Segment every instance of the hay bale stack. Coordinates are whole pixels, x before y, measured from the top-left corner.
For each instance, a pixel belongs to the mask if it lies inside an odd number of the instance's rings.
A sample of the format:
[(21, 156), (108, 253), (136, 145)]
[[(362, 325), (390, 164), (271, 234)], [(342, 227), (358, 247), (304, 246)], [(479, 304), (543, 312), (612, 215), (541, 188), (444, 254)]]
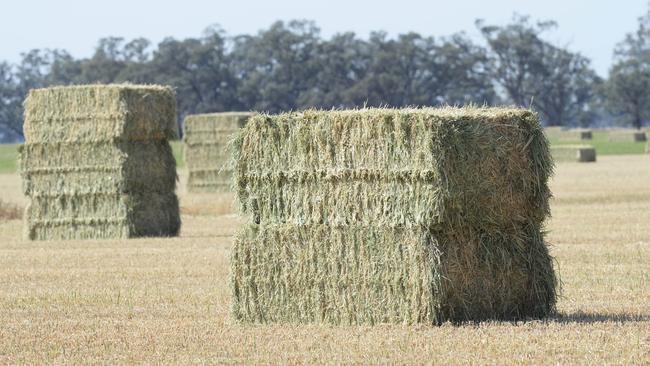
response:
[(390, 323), (438, 323), (449, 321), (543, 317), (554, 309), (556, 280), (549, 254), (543, 238), (543, 223), (549, 212), (549, 191), (547, 181), (553, 165), (546, 140), (535, 114), (527, 110), (482, 108), (445, 108), (441, 109), (369, 109), (350, 111), (320, 111), (254, 116), (234, 140), (235, 181), (240, 208), (251, 221), (236, 235), (231, 260), (231, 279), (234, 319), (245, 322), (361, 324)]
[(20, 165), (24, 191), (31, 201), (25, 212), (25, 237), (32, 240), (124, 238), (147, 236), (176, 236), (180, 228), (179, 204), (175, 193), (176, 183), (176, 165), (168, 139), (176, 137), (175, 98), (170, 87), (125, 85), (95, 85), (64, 87), (31, 90), (25, 102), (24, 144), (20, 153)]
[(229, 192), (231, 188), (232, 170), (228, 165), (230, 157), (227, 147), (228, 142), (237, 131), (244, 126), (253, 113), (241, 112), (229, 112), (225, 113), (219, 113), (192, 115), (187, 116), (184, 120), (184, 155), (189, 174), (187, 187), (189, 192)]
[(597, 157), (596, 151), (594, 147), (590, 145), (558, 145), (551, 147), (551, 151), (553, 158), (556, 162), (595, 162)]
[(609, 142), (643, 142), (647, 141), (647, 136), (645, 131), (627, 130), (613, 130), (609, 132)]

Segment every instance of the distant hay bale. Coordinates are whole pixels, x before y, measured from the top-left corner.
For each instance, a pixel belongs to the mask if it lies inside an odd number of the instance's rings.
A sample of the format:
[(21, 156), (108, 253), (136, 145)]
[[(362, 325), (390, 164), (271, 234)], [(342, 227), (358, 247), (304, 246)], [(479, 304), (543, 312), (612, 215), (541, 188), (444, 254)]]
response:
[(594, 147), (590, 145), (558, 145), (551, 147), (551, 152), (553, 157), (556, 162), (596, 162), (596, 151)]
[(647, 141), (647, 136), (645, 131), (629, 130), (613, 130), (609, 132), (609, 142), (643, 142)]
[(593, 135), (591, 130), (578, 130), (577, 133), (579, 135), (579, 139), (582, 140), (591, 140), (593, 139)]
[(591, 140), (593, 137), (592, 131), (589, 129), (572, 129), (574, 130), (569, 130), (565, 132), (565, 139), (569, 139), (570, 138), (576, 140)]
[(547, 136), (564, 141), (571, 141), (592, 140), (593, 136), (592, 130), (588, 129), (567, 129), (563, 128), (560, 130), (555, 131), (550, 134), (547, 133)]
[(227, 192), (231, 190), (232, 170), (228, 167), (229, 155), (227, 145), (232, 137), (246, 122), (253, 113), (241, 112), (218, 113), (193, 115), (187, 116), (184, 120), (184, 155), (189, 174), (187, 187), (189, 192)]
[(552, 126), (548, 127), (545, 127), (544, 130), (545, 135), (549, 138), (559, 138), (562, 134), (568, 130), (566, 127), (558, 126)]
[(234, 179), (241, 211), (251, 220), (235, 237), (231, 257), (232, 315), (241, 322), (362, 324), (389, 323), (438, 323), (449, 321), (543, 317), (554, 309), (556, 298), (556, 280), (550, 255), (543, 239), (543, 223), (549, 212), (550, 193), (547, 182), (553, 166), (547, 142), (535, 114), (527, 110), (487, 108), (366, 109), (350, 111), (315, 111), (253, 116), (238, 135), (233, 144)]
[(30, 200), (25, 213), (25, 236), (33, 240), (124, 238), (146, 236), (176, 236), (180, 228), (179, 204), (175, 193), (176, 181), (176, 165), (168, 139), (176, 137), (175, 98), (170, 87), (125, 85), (94, 85), (50, 88), (31, 90), (25, 102), (25, 143), (21, 148), (19, 159), (24, 191)]
[(590, 140), (594, 137), (591, 129), (581, 128), (575, 128), (571, 129), (567, 127), (559, 126), (553, 126), (544, 128), (544, 132), (547, 137), (551, 139), (557, 139), (565, 141), (571, 141)]

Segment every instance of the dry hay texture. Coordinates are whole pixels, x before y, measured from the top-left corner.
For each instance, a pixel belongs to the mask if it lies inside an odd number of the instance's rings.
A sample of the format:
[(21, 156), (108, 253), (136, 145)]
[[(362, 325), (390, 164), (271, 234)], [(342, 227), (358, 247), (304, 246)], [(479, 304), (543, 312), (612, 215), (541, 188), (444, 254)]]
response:
[(547, 141), (534, 112), (521, 109), (469, 108), (430, 109), (368, 109), (349, 111), (310, 111), (252, 117), (233, 142), (234, 179), (240, 208), (250, 221), (236, 236), (231, 258), (232, 316), (239, 321), (257, 323), (324, 323), (337, 324), (418, 323), (439, 324), (446, 321), (540, 318), (555, 310), (556, 282), (552, 261), (543, 237), (544, 220), (549, 214), (550, 191), (546, 183), (554, 168)]
[(596, 150), (593, 146), (589, 145), (558, 145), (551, 147), (551, 152), (553, 157), (556, 162), (595, 162), (597, 157)]
[(184, 155), (189, 174), (187, 187), (189, 192), (230, 192), (232, 187), (232, 170), (229, 165), (230, 155), (228, 148), (228, 143), (236, 132), (244, 126), (253, 113), (243, 112), (210, 113), (209, 114), (189, 115), (184, 120)]
[(627, 130), (613, 130), (609, 132), (609, 141), (614, 142), (643, 142), (647, 141), (647, 136), (645, 131)]
[(177, 178), (175, 161), (168, 140), (177, 136), (175, 117), (175, 95), (169, 87), (124, 85), (89, 85), (31, 90), (25, 102), (24, 144), (20, 153), (20, 165), (24, 192), (31, 200), (24, 214), (26, 239), (36, 240), (125, 238), (145, 236), (176, 236), (180, 229), (179, 204), (175, 192)]

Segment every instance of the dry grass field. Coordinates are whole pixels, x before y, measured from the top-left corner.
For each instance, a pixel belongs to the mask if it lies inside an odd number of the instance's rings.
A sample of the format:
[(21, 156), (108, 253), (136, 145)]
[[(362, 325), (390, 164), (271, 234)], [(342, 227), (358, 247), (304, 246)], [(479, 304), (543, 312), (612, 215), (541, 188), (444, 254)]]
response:
[[(650, 364), (650, 156), (604, 156), (595, 164), (561, 163), (551, 184), (555, 195), (548, 237), (564, 285), (557, 315), (545, 321), (409, 327), (405, 326), (353, 327), (304, 326), (241, 326), (229, 320), (228, 256), (232, 240), (231, 235), (242, 221), (228, 211), (228, 197), (192, 196), (180, 189), (183, 223), (181, 238), (114, 241), (26, 242), (21, 239), (22, 225), (19, 220), (0, 221), (0, 364), (33, 363), (58, 363), (245, 364), (342, 363), (497, 364)], [(16, 174), (0, 175), (0, 200), (20, 206), (26, 204), (20, 193), (20, 181)]]

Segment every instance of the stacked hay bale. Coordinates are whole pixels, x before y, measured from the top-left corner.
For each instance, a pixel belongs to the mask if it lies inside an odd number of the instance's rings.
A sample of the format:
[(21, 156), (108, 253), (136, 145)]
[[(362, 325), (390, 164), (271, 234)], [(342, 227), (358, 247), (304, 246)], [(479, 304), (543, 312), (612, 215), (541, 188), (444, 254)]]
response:
[(229, 112), (225, 113), (219, 113), (192, 115), (187, 116), (184, 120), (184, 154), (189, 174), (187, 187), (189, 192), (227, 192), (231, 190), (232, 170), (228, 167), (228, 163), (230, 155), (227, 148), (227, 144), (235, 133), (245, 125), (248, 119), (254, 113), (238, 112)]
[(178, 234), (180, 226), (179, 205), (175, 192), (176, 182), (176, 165), (168, 139), (176, 137), (175, 98), (170, 87), (125, 85), (97, 85), (62, 87), (31, 90), (25, 102), (24, 144), (20, 154), (20, 166), (24, 191), (31, 201), (25, 212), (25, 236), (31, 240), (122, 238), (145, 236), (173, 236)]
[(609, 142), (643, 142), (647, 141), (647, 136), (645, 131), (627, 130), (613, 130), (609, 132)]
[(331, 323), (336, 324), (421, 323), (491, 319), (513, 319), (545, 316), (555, 308), (556, 281), (550, 256), (543, 238), (543, 223), (548, 214), (550, 193), (547, 184), (553, 165), (548, 146), (536, 115), (528, 110), (481, 108), (446, 108), (442, 109), (369, 109), (350, 111), (310, 111), (269, 116), (253, 116), (234, 142), (235, 183), (241, 211), (248, 215), (250, 222), (237, 234), (231, 257), (231, 279), (234, 319), (245, 322)]
[(553, 157), (556, 162), (560, 161), (565, 162), (596, 162), (596, 151), (594, 147), (590, 145), (558, 145), (551, 147), (551, 152)]

